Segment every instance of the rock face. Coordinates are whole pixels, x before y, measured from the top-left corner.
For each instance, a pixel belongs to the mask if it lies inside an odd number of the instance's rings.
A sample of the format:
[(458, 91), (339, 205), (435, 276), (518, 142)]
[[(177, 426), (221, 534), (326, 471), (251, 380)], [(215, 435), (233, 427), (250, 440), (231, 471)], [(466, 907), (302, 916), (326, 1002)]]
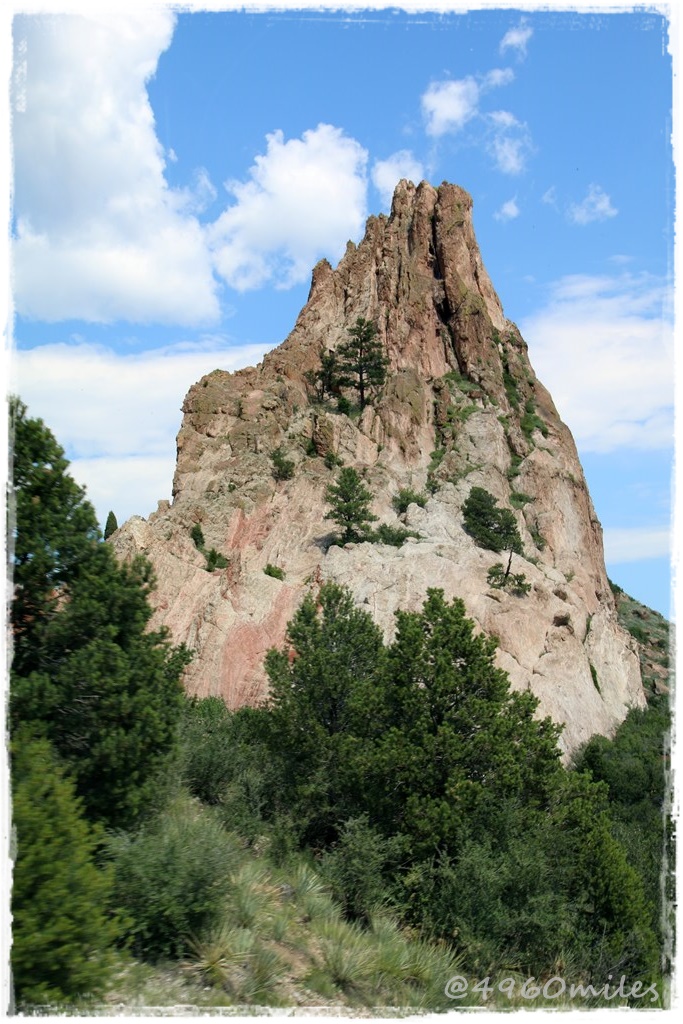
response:
[[(165, 502), (146, 520), (134, 516), (111, 539), (121, 557), (145, 553), (157, 572), (154, 625), (164, 624), (196, 653), (185, 680), (190, 693), (221, 696), (233, 707), (257, 701), (267, 690), (262, 657), (271, 646), (283, 644), (286, 624), (308, 589), (332, 579), (349, 587), (390, 638), (396, 609), (420, 609), (429, 587), (442, 587), (448, 599), (458, 595), (480, 628), (499, 637), (498, 659), (516, 689), (530, 688), (540, 700), (539, 712), (565, 724), (562, 742), (568, 753), (594, 733), (611, 734), (630, 706), (645, 704), (634, 640), (617, 625), (614, 602), (605, 571), (601, 533), (570, 432), (560, 420), (549, 393), (536, 378), (518, 329), (507, 320), (481, 259), (471, 223), (471, 197), (458, 186), (399, 183), (390, 216), (370, 217), (363, 242), (348, 249), (336, 270), (323, 260), (314, 268), (310, 296), (289, 337), (257, 366), (232, 374), (217, 369), (189, 389), (178, 439), (172, 504)], [(336, 349), (358, 317), (373, 321), (391, 364), (384, 389), (358, 418), (337, 413), (335, 402), (315, 402), (304, 374), (320, 367), (320, 351)], [(325, 491), (337, 474), (329, 454), (365, 473), (380, 521), (401, 526), (390, 500), (402, 487), (431, 492), (425, 508), (413, 503), (401, 519), (421, 536), (397, 548), (378, 544), (332, 545)], [(478, 547), (463, 528), (462, 505), (474, 485), (485, 487), (505, 506), (514, 508), (525, 552), (513, 557), (512, 572), (525, 574), (531, 593), (522, 597), (487, 585), (487, 569), (502, 557)], [(207, 549), (216, 548), (228, 564), (212, 572), (189, 534), (200, 523)], [(295, 468), (291, 479), (275, 480), (271, 455), (278, 447)], [(284, 581), (263, 573), (269, 563), (285, 571)]]

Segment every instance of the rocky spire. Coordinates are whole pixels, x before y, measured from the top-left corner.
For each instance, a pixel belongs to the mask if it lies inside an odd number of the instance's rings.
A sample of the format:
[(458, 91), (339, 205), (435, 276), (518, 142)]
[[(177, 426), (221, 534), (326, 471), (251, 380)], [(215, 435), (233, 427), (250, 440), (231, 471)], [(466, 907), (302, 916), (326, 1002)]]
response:
[[(564, 743), (568, 751), (595, 732), (611, 733), (630, 705), (644, 702), (634, 641), (619, 628), (605, 570), (600, 530), (571, 435), (529, 363), (527, 346), (504, 312), (482, 261), (472, 226), (472, 198), (456, 185), (401, 182), (396, 188), (390, 216), (371, 217), (359, 246), (350, 243), (336, 270), (323, 260), (314, 268), (309, 298), (288, 338), (256, 367), (232, 374), (218, 370), (193, 385), (185, 399), (171, 506), (164, 505), (146, 521), (136, 517), (117, 532), (114, 543), (122, 557), (143, 550), (153, 561), (159, 582), (156, 620), (197, 652), (187, 680), (192, 692), (221, 695), (234, 707), (264, 693), (263, 656), (268, 647), (282, 642), (287, 621), (314, 580), (334, 579), (348, 586), (390, 636), (396, 608), (420, 608), (428, 587), (443, 587), (447, 597), (462, 596), (471, 617), (500, 640), (499, 660), (516, 687), (533, 689), (543, 711), (565, 724)], [(325, 493), (338, 460), (366, 471), (380, 520), (399, 525), (390, 500), (404, 486), (431, 493), (424, 509), (413, 503), (404, 516), (405, 525), (421, 535), (397, 548), (374, 544), (329, 546)], [(391, 366), (383, 391), (358, 419), (337, 413), (334, 403), (316, 403), (305, 374), (318, 368), (321, 351), (336, 349), (358, 317), (373, 321)], [(463, 529), (462, 506), (473, 485), (485, 488), (515, 513), (525, 554), (514, 556), (515, 572), (523, 572), (532, 589), (525, 598), (490, 587), (486, 580), (493, 553), (480, 549)], [(211, 573), (189, 534), (199, 522), (207, 543), (225, 556), (227, 566)], [(271, 455), (277, 448), (294, 467), (290, 480), (276, 480)], [(268, 562), (284, 570), (284, 581), (263, 574)]]

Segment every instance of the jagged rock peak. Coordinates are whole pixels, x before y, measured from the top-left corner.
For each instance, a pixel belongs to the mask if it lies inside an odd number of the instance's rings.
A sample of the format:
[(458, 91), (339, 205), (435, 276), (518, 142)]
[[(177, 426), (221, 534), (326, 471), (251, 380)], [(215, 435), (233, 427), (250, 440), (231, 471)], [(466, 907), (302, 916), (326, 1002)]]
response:
[[(504, 314), (481, 257), (472, 226), (472, 198), (459, 186), (402, 183), (396, 187), (390, 216), (369, 217), (362, 242), (349, 245), (336, 269), (323, 259), (313, 270), (310, 295), (287, 339), (255, 367), (232, 373), (216, 370), (191, 387), (184, 401), (171, 506), (163, 505), (148, 520), (132, 519), (112, 539), (122, 558), (143, 551), (152, 561), (159, 581), (154, 622), (196, 651), (186, 679), (190, 693), (222, 695), (232, 707), (255, 701), (264, 694), (264, 652), (284, 641), (286, 624), (306, 592), (328, 578), (346, 585), (390, 637), (397, 608), (419, 609), (429, 587), (441, 587), (448, 598), (461, 597), (476, 624), (499, 639), (498, 660), (518, 689), (530, 688), (540, 699), (540, 710), (565, 725), (562, 743), (569, 752), (595, 732), (610, 734), (631, 706), (645, 703), (633, 639), (619, 628), (604, 563), (602, 536), (572, 438), (531, 365), (525, 341)], [(315, 395), (306, 374), (319, 368), (321, 351), (337, 348), (359, 316), (372, 321), (390, 361), (386, 384), (362, 413), (339, 414), (335, 400)], [(406, 527), (420, 535), (398, 547), (369, 543), (341, 546), (332, 543), (325, 494), (340, 462), (363, 471), (375, 497), (374, 511), (386, 525)], [(524, 550), (514, 556), (513, 572), (524, 574), (532, 590), (524, 597), (491, 587), (487, 574), (497, 556), (478, 546), (463, 528), (462, 506), (474, 485), (485, 488), (514, 513)], [(190, 534), (200, 522), (207, 547), (221, 553), (226, 566), (212, 573)], [(403, 487), (425, 494), (425, 507), (413, 503), (399, 519), (391, 501)], [(273, 472), (276, 449), (293, 469), (285, 480)], [(283, 581), (263, 573), (269, 563), (285, 573)]]

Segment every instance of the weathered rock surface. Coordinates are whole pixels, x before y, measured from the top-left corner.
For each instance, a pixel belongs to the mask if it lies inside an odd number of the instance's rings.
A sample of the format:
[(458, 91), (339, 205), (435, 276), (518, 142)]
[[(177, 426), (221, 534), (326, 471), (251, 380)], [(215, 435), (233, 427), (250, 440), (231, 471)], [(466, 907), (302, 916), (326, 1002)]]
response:
[[(364, 239), (357, 247), (351, 244), (336, 270), (324, 260), (315, 267), (308, 301), (288, 338), (259, 365), (233, 374), (216, 370), (191, 387), (183, 407), (172, 503), (163, 502), (148, 520), (133, 518), (111, 538), (121, 558), (142, 552), (153, 562), (158, 580), (155, 620), (196, 652), (186, 678), (190, 693), (220, 695), (233, 707), (256, 701), (267, 689), (261, 661), (268, 648), (283, 643), (286, 624), (307, 589), (331, 579), (347, 585), (390, 637), (396, 608), (419, 609), (430, 586), (460, 597), (478, 626), (499, 638), (499, 662), (516, 688), (530, 688), (540, 700), (540, 711), (565, 724), (562, 743), (569, 752), (595, 732), (610, 734), (631, 706), (645, 704), (634, 640), (619, 627), (605, 571), (601, 533), (570, 432), (532, 370), (523, 338), (505, 316), (481, 259), (472, 226), (470, 196), (457, 186), (401, 183), (396, 190), (391, 216), (370, 217)], [(314, 403), (304, 375), (318, 368), (321, 349), (335, 349), (359, 316), (373, 321), (391, 362), (383, 393), (355, 420), (336, 412), (333, 403)], [(331, 545), (325, 490), (337, 472), (324, 464), (329, 452), (366, 473), (380, 521), (399, 525), (390, 499), (403, 487), (434, 492), (424, 508), (412, 504), (403, 518), (421, 536), (398, 548), (375, 544)], [(516, 510), (525, 556), (513, 556), (513, 572), (523, 572), (533, 589), (524, 598), (487, 586), (487, 569), (501, 557), (479, 548), (463, 529), (461, 506), (473, 485), (482, 486)], [(228, 565), (211, 573), (189, 534), (199, 522), (207, 549), (216, 548)], [(271, 453), (278, 448), (296, 465), (291, 480), (274, 480)], [(285, 570), (284, 581), (263, 574), (268, 562)]]

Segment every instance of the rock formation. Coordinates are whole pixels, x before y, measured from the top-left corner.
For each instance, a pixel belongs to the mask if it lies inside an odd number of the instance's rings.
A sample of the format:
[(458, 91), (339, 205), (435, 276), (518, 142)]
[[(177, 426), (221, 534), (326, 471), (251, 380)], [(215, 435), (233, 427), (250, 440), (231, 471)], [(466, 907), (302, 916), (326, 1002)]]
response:
[[(397, 608), (418, 609), (431, 586), (463, 599), (470, 617), (499, 640), (498, 660), (516, 688), (530, 688), (540, 700), (540, 711), (565, 724), (562, 743), (568, 753), (595, 732), (610, 734), (631, 706), (645, 704), (634, 640), (619, 627), (604, 564), (602, 536), (572, 438), (528, 360), (527, 347), (514, 324), (507, 320), (481, 259), (472, 226), (470, 196), (457, 186), (402, 183), (396, 188), (390, 216), (370, 217), (362, 243), (349, 245), (336, 270), (323, 260), (314, 268), (309, 298), (288, 338), (256, 367), (232, 373), (216, 370), (191, 387), (183, 406), (172, 503), (162, 502), (148, 520), (133, 517), (111, 538), (121, 558), (142, 552), (152, 561), (158, 578), (154, 621), (196, 652), (186, 678), (190, 693), (221, 696), (233, 707), (256, 701), (267, 691), (262, 658), (270, 646), (283, 644), (286, 624), (308, 589), (330, 579), (348, 586), (390, 638)], [(337, 412), (334, 401), (316, 402), (304, 375), (320, 367), (320, 352), (337, 348), (359, 316), (373, 322), (390, 361), (387, 382), (375, 401), (354, 418)], [(380, 521), (399, 526), (391, 500), (401, 487), (431, 492), (425, 507), (410, 505), (401, 522), (421, 535), (397, 547), (367, 543), (331, 547), (325, 490), (337, 474), (334, 458), (365, 472)], [(525, 597), (487, 585), (487, 571), (500, 557), (477, 546), (463, 528), (462, 505), (474, 484), (485, 488), (516, 515), (525, 555), (513, 555), (513, 572), (524, 573), (532, 589)], [(228, 564), (211, 572), (190, 533), (200, 523), (207, 549), (215, 548)], [(274, 479), (272, 453), (277, 449), (295, 465), (291, 479)], [(263, 573), (269, 563), (285, 571), (283, 581)]]

